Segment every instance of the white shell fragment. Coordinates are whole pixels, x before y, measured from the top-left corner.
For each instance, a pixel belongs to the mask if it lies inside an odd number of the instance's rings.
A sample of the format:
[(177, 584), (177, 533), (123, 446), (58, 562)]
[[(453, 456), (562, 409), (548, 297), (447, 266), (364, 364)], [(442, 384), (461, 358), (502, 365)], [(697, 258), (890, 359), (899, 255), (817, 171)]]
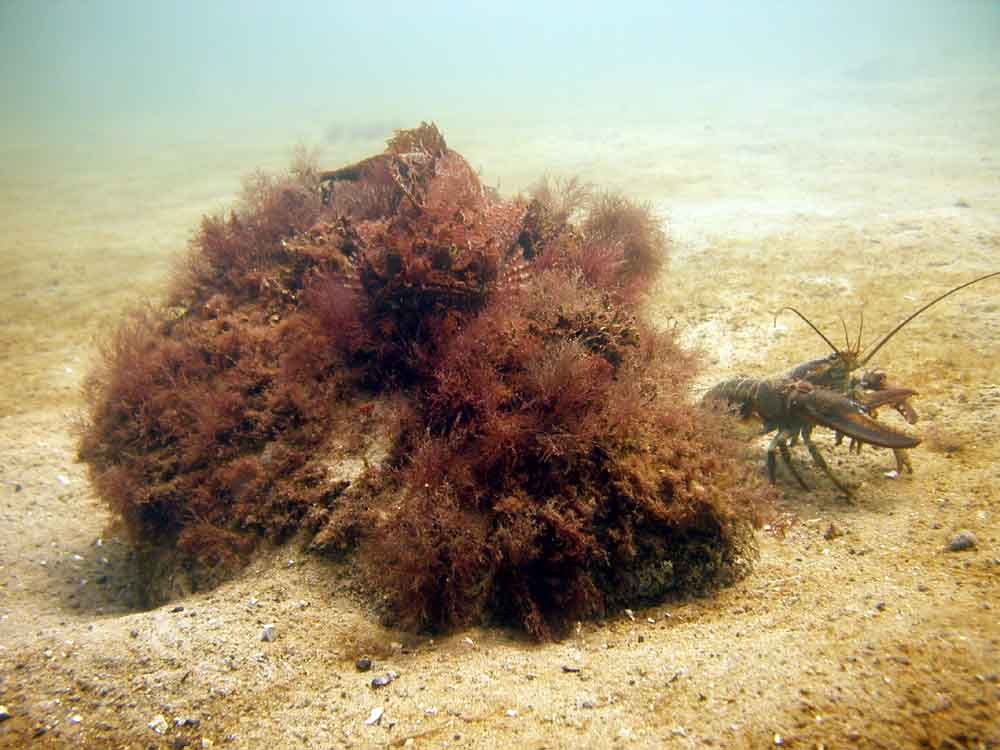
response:
[(147, 724), (149, 728), (158, 734), (163, 734), (167, 731), (168, 725), (165, 717), (161, 714), (157, 714), (152, 721)]

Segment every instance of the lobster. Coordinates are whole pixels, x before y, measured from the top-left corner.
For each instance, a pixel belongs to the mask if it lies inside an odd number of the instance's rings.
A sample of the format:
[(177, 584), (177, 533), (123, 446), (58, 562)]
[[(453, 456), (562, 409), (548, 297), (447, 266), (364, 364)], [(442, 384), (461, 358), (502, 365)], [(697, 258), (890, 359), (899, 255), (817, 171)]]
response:
[(993, 272), (954, 287), (922, 306), (891, 329), (866, 351), (862, 347), (863, 320), (856, 339), (852, 344), (845, 325), (846, 349), (838, 349), (805, 315), (791, 307), (782, 308), (778, 314), (787, 310), (797, 315), (819, 335), (833, 351), (829, 355), (800, 364), (783, 374), (761, 379), (740, 376), (722, 381), (710, 389), (703, 398), (704, 403), (722, 402), (744, 419), (756, 416), (763, 421), (762, 435), (776, 432), (767, 449), (767, 468), (770, 481), (775, 484), (777, 457), (779, 453), (788, 471), (805, 490), (810, 489), (793, 464), (789, 447), (802, 440), (815, 463), (840, 491), (850, 497), (853, 491), (834, 474), (812, 439), (812, 431), (817, 426), (828, 427), (837, 433), (837, 445), (846, 436), (850, 438), (852, 451), (859, 451), (863, 444), (893, 449), (897, 475), (913, 468), (905, 451), (920, 444), (920, 439), (878, 421), (875, 416), (878, 408), (892, 406), (912, 425), (919, 417), (908, 400), (917, 394), (915, 390), (890, 386), (884, 373), (878, 370), (863, 372), (860, 378), (854, 376), (855, 371), (865, 366), (890, 339), (916, 317), (934, 305), (962, 289), (1000, 274)]

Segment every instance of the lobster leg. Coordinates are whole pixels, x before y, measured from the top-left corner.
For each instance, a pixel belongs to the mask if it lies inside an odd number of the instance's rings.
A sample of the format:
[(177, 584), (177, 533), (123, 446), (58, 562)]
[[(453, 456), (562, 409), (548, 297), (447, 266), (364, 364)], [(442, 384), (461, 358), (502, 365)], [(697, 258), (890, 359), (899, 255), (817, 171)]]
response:
[(776, 450), (780, 451), (783, 460), (789, 471), (803, 489), (809, 490), (810, 488), (798, 472), (793, 462), (788, 446), (788, 437), (793, 437), (798, 433), (787, 430), (779, 430), (769, 445), (767, 452), (767, 462), (769, 478), (772, 484), (776, 482)]
[(897, 476), (902, 475), (904, 467), (910, 474), (913, 474), (913, 468), (906, 450), (900, 449), (893, 449), (897, 467), (896, 472)]
[[(780, 437), (780, 431), (771, 441), (767, 450), (767, 467), (769, 480), (772, 484), (776, 484), (776, 451), (778, 448)], [(784, 446), (784, 449), (787, 453), (787, 446)]]
[(852, 490), (837, 477), (832, 471), (814, 442), (811, 437), (811, 429), (806, 429), (802, 431), (803, 441), (817, 466), (825, 473), (836, 487), (848, 497), (852, 496)]

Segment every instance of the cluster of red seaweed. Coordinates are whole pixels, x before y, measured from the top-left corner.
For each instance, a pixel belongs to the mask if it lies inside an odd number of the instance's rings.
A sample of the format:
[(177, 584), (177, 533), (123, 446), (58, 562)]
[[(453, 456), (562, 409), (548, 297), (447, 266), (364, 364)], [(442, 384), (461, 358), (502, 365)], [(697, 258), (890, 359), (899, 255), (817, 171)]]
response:
[[(576, 619), (710, 585), (740, 573), (753, 541), (747, 532), (770, 493), (739, 457), (743, 447), (726, 437), (725, 418), (691, 403), (687, 391), (695, 364), (670, 331), (655, 330), (641, 313), (642, 296), (663, 268), (667, 238), (649, 210), (615, 194), (593, 195), (576, 181), (540, 182), (528, 197), (505, 200), (483, 186), (462, 156), (449, 149), (435, 125), (397, 132), (384, 153), (330, 173), (301, 160), (283, 177), (254, 176), (234, 211), (205, 219), (164, 305), (134, 312), (108, 340), (87, 388), (89, 411), (79, 447), (97, 489), (140, 542), (176, 548), (206, 567), (236, 565), (261, 538), (280, 541), (303, 528), (314, 534), (313, 547), (357, 550), (364, 582), (380, 594), (388, 619), (412, 627), (452, 627), (495, 617), (520, 623), (538, 637), (550, 637)], [(331, 448), (364, 444), (371, 419), (391, 426), (385, 458), (350, 480), (330, 471)]]

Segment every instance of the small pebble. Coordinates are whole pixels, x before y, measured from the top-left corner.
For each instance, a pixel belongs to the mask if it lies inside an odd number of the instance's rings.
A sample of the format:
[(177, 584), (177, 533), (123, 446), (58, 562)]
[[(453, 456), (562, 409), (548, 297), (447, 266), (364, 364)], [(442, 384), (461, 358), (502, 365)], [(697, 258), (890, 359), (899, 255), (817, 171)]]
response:
[(385, 674), (374, 678), (371, 682), (371, 687), (374, 689), (385, 687), (398, 678), (398, 674), (394, 671), (390, 671)]
[(948, 550), (954, 552), (967, 550), (975, 548), (977, 543), (977, 539), (973, 533), (964, 529), (955, 534), (948, 543)]
[(360, 672), (364, 672), (369, 671), (372, 667), (372, 660), (368, 657), (362, 657), (357, 660), (356, 665), (356, 669)]
[(80, 724), (83, 720), (81, 715), (77, 714), (73, 714), (68, 717), (67, 720), (70, 724)]
[(563, 665), (561, 670), (565, 673), (578, 673), (582, 670), (578, 667), (567, 665)]
[(276, 637), (276, 630), (274, 624), (264, 624), (261, 634), (260, 640), (266, 642), (273, 642)]
[(372, 709), (369, 716), (364, 723), (367, 726), (377, 725), (381, 720), (384, 713), (384, 709), (380, 707), (377, 707)]
[(176, 613), (183, 612), (184, 610), (184, 606), (182, 605), (178, 605), (173, 607), (170, 611), (172, 613)]
[(952, 706), (952, 702), (949, 696), (939, 694), (935, 700), (926, 708), (929, 713), (937, 713), (949, 710)]
[(839, 537), (843, 535), (843, 533), (836, 525), (831, 522), (825, 531), (823, 535), (826, 540), (832, 540)]
[(0, 722), (2, 722), (12, 718), (12, 714), (9, 713), (5, 705), (0, 705)]
[(158, 714), (146, 725), (152, 730), (158, 734), (163, 734), (167, 731), (168, 727), (167, 721), (163, 715)]

